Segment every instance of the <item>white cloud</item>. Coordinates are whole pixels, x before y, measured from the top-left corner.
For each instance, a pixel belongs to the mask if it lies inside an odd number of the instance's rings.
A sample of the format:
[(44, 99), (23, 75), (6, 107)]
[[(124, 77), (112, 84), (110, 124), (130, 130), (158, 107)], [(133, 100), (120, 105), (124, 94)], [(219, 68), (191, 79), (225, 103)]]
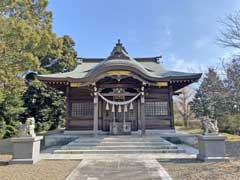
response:
[(204, 64), (200, 63), (197, 61), (193, 61), (193, 60), (191, 61), (181, 58), (176, 57), (174, 54), (171, 54), (168, 60), (167, 60), (171, 66), (171, 70), (177, 71), (188, 72), (196, 73), (200, 72), (204, 72), (207, 68), (208, 67)]

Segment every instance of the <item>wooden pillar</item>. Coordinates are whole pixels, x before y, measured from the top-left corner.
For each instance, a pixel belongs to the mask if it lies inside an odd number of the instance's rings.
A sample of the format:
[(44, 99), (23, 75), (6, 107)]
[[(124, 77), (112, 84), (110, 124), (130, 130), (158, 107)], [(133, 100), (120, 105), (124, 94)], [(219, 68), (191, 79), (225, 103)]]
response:
[(96, 137), (98, 134), (98, 98), (97, 89), (98, 88), (94, 87), (94, 117), (93, 128), (93, 132)]
[(137, 102), (137, 106), (138, 112), (137, 110), (137, 115), (138, 119), (137, 117), (138, 121), (138, 125), (137, 128), (140, 129), (141, 127), (141, 101), (140, 103), (141, 99), (138, 99)]
[(172, 129), (176, 128), (174, 126), (174, 117), (173, 102), (173, 91), (172, 86), (169, 86), (169, 111), (171, 118), (170, 122), (170, 126)]
[(69, 98), (69, 94), (70, 88), (68, 84), (66, 87), (66, 120), (65, 125), (66, 129), (69, 129), (69, 120), (71, 113), (70, 115), (71, 112)]
[(141, 108), (141, 129), (142, 133), (140, 134), (145, 135), (145, 131), (146, 127), (144, 126), (146, 126), (145, 119), (145, 98), (144, 91), (144, 87), (142, 87), (141, 90), (141, 103), (140, 101), (141, 105), (140, 104)]

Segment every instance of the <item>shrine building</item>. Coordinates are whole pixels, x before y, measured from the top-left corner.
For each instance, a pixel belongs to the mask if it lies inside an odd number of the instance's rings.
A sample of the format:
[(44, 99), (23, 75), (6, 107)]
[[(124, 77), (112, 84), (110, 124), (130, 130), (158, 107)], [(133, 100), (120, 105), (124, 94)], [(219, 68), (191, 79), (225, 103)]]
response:
[(66, 97), (66, 105), (67, 109), (66, 122), (66, 131), (74, 131), (91, 132), (96, 135), (99, 133), (112, 134), (130, 134), (136, 132), (144, 134), (148, 131), (157, 130), (174, 130), (173, 97), (178, 90), (190, 84), (198, 81), (202, 74), (200, 73), (190, 73), (173, 71), (169, 71), (164, 68), (160, 61), (160, 57), (148, 57), (134, 58), (130, 57), (128, 53), (119, 40), (113, 49), (109, 57), (105, 58), (79, 58), (79, 63), (75, 70), (70, 72), (42, 75), (38, 75), (38, 79), (48, 86), (63, 92)]

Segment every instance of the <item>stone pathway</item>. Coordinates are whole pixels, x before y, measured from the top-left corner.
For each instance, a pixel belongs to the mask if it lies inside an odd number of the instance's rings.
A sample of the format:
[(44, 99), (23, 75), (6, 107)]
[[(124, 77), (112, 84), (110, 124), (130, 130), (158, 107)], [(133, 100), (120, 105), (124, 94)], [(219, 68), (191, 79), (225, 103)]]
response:
[(91, 160), (89, 159), (85, 159), (78, 165), (68, 177), (67, 180), (172, 180), (171, 178), (161, 165), (155, 160), (151, 160), (129, 159), (116, 159), (112, 160), (108, 159), (104, 160), (105, 159), (95, 159)]

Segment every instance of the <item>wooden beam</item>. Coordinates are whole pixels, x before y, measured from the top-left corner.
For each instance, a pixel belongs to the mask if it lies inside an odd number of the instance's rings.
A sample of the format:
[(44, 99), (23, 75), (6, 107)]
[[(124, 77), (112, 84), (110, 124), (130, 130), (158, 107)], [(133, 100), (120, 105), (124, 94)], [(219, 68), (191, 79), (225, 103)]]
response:
[(100, 93), (104, 96), (118, 96), (116, 97), (121, 96), (125, 96), (123, 97), (130, 96), (135, 96), (138, 94), (136, 93), (129, 93), (125, 92), (127, 93)]
[(97, 87), (102, 88), (135, 88), (138, 86), (131, 84), (99, 84), (99, 86)]

